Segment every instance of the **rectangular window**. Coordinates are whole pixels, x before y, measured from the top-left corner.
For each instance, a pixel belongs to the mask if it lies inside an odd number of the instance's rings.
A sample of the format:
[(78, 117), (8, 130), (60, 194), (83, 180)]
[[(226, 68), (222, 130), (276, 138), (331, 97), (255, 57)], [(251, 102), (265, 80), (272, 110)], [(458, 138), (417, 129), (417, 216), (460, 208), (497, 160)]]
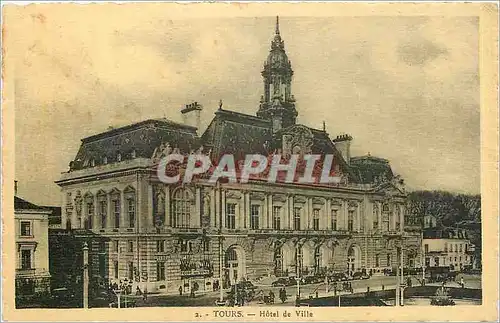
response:
[(129, 241), (128, 244), (128, 252), (133, 252), (134, 248), (134, 243), (133, 241)]
[(251, 208), (250, 228), (254, 230), (259, 229), (259, 220), (260, 206), (258, 205), (252, 205)]
[(424, 246), (425, 253), (428, 253), (429, 251), (429, 246), (430, 245), (426, 244)]
[(338, 210), (334, 209), (332, 210), (331, 211), (331, 226), (332, 230), (337, 230), (337, 222)]
[(463, 249), (462, 244), (460, 244), (459, 247), (459, 252), (461, 253)]
[(129, 199), (127, 200), (128, 212), (129, 226), (130, 228), (134, 228), (135, 226), (135, 200), (133, 199)]
[(273, 229), (276, 230), (280, 230), (281, 228), (281, 207), (279, 206), (274, 206), (273, 209)]
[(114, 252), (118, 252), (119, 250), (119, 242), (120, 241), (117, 240), (113, 241), (113, 248)]
[(439, 260), (439, 257), (435, 257), (434, 260), (436, 268), (437, 266), (438, 268), (440, 264)]
[(119, 278), (119, 272), (118, 261), (114, 260), (116, 261), (113, 261), (113, 266), (114, 278), (117, 279)]
[(236, 217), (236, 204), (232, 203), (226, 205), (226, 228), (231, 229), (235, 229)]
[(446, 243), (444, 243), (444, 252), (447, 252), (448, 250), (448, 244)]
[(133, 262), (129, 262), (128, 265), (128, 278), (129, 280), (133, 280), (134, 278), (134, 264)]
[(378, 253), (375, 257), (375, 267), (379, 267), (380, 265), (380, 261)]
[(320, 210), (318, 209), (314, 209), (313, 212), (313, 230), (318, 230), (320, 229), (319, 220), (319, 214)]
[(181, 240), (180, 244), (180, 248), (181, 252), (185, 253), (190, 252), (191, 252), (191, 245), (190, 241), (186, 240)]
[(425, 259), (425, 265), (426, 267), (430, 267), (430, 259), (431, 258), (427, 257)]
[(387, 266), (391, 266), (391, 255), (389, 254), (387, 254)]
[(31, 229), (31, 222), (27, 221), (21, 221), (20, 226), (20, 231), (21, 229), (20, 235), (23, 236), (27, 237), (32, 236)]
[(159, 262), (161, 261), (157, 262), (157, 281), (163, 281), (166, 279), (165, 262)]
[(157, 251), (158, 253), (162, 253), (165, 252), (165, 240), (158, 240), (157, 243)]
[(119, 228), (120, 226), (120, 201), (118, 200), (113, 200), (113, 206), (114, 220), (115, 228)]
[(458, 244), (455, 244), (455, 251), (457, 254), (458, 250)]
[(107, 205), (106, 201), (100, 201), (99, 204), (99, 211), (101, 222), (101, 228), (106, 228), (107, 216)]
[(295, 207), (294, 210), (294, 230), (301, 230), (301, 208), (297, 207)]
[(24, 269), (31, 269), (32, 267), (32, 254), (31, 250), (21, 250), (21, 268)]
[(348, 213), (348, 230), (350, 231), (354, 231), (354, 210), (349, 210)]

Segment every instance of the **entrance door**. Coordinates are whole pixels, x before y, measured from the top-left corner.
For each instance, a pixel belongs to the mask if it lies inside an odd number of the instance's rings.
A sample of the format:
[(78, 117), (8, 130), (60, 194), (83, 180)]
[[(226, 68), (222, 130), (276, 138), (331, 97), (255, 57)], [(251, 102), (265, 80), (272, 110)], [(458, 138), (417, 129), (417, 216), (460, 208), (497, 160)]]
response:
[(238, 256), (236, 251), (233, 247), (227, 251), (226, 256), (226, 267), (228, 274), (229, 278), (229, 282), (232, 286), (233, 285), (238, 282), (239, 278), (240, 280), (239, 273), (239, 269), (240, 271), (238, 260)]
[(357, 247), (351, 246), (348, 251), (347, 264), (349, 274), (351, 275), (358, 270), (359, 270), (359, 253)]

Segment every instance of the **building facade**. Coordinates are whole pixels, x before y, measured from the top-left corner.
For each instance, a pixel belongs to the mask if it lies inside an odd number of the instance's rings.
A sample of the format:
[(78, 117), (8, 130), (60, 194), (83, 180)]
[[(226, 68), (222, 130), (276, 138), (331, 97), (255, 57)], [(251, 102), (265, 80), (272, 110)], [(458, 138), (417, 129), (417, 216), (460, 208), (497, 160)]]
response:
[[(72, 230), (86, 229), (97, 235), (105, 237), (107, 241), (92, 242), (90, 255), (92, 276), (104, 280), (126, 279), (148, 286), (148, 290), (161, 289), (172, 291), (184, 288), (212, 289), (215, 280), (229, 285), (243, 279), (257, 279), (270, 276), (312, 275), (316, 273), (365, 271), (375, 273), (396, 267), (398, 262), (398, 249), (403, 244), (405, 266), (419, 266), (421, 257), (420, 233), (405, 230), (405, 210), (406, 196), (401, 178), (394, 175), (387, 160), (372, 156), (350, 157), (351, 135), (341, 135), (332, 140), (326, 131), (312, 128), (297, 123), (298, 114), (291, 88), (293, 72), (284, 47), (277, 20), (275, 34), (263, 71), (264, 92), (255, 117), (226, 109), (221, 104), (210, 124), (203, 134), (198, 135), (196, 125), (179, 124), (165, 119), (144, 121), (83, 139), (79, 150), (69, 169), (57, 182), (63, 193), (62, 226)], [(225, 154), (230, 154), (243, 161), (245, 154), (280, 155), (334, 154), (333, 170), (343, 179), (340, 183), (327, 185), (277, 182), (271, 183), (256, 177), (245, 184), (223, 181), (213, 184), (200, 176), (190, 183), (164, 184), (156, 177), (156, 168), (160, 159), (173, 152), (184, 154), (205, 154), (213, 161)], [(183, 114), (194, 113), (195, 118), (185, 116), (184, 120), (197, 120), (201, 105), (194, 103), (182, 109)]]
[(472, 269), (475, 248), (468, 238), (466, 230), (462, 229), (457, 229), (429, 227), (423, 231), (423, 244), (425, 260), (425, 267), (448, 267), (453, 271), (462, 271), (465, 269)]
[(52, 213), (52, 210), (31, 203), (19, 197), (15, 196), (14, 201), (15, 212), (14, 216), (15, 220), (15, 232), (17, 253), (16, 264), (16, 296), (27, 296), (50, 291), (49, 253), (48, 252), (48, 227), (49, 217)]

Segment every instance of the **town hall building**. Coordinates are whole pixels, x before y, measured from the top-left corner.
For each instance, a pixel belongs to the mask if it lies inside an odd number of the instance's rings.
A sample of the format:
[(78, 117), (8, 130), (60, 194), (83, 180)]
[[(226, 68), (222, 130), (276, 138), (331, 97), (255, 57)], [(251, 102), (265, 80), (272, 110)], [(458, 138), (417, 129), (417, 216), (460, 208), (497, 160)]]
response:
[[(69, 168), (57, 182), (63, 193), (62, 227), (79, 233), (90, 243), (91, 277), (96, 280), (111, 281), (127, 279), (151, 290), (177, 291), (180, 286), (186, 291), (196, 285), (200, 290), (212, 288), (215, 281), (230, 285), (242, 279), (256, 280), (264, 277), (302, 276), (339, 272), (351, 274), (362, 270), (375, 274), (397, 267), (399, 248), (403, 247), (403, 266), (421, 266), (420, 233), (406, 230), (404, 213), (406, 198), (402, 180), (392, 172), (389, 160), (372, 156), (351, 156), (350, 147), (353, 138), (349, 135), (339, 135), (332, 139), (325, 129), (316, 129), (297, 123), (301, 108), (292, 94), (292, 65), (287, 56), (277, 20), (274, 38), (262, 72), (264, 92), (253, 116), (220, 107), (204, 133), (199, 133), (199, 122), (202, 105), (197, 102), (185, 106), (182, 110), (185, 122), (181, 124), (165, 119), (151, 119), (101, 133), (82, 139), (80, 148)], [(161, 158), (172, 152), (188, 155), (195, 152), (206, 154), (214, 161), (224, 154), (232, 154), (237, 159), (243, 159), (246, 154), (323, 154), (334, 154), (333, 170), (342, 178), (340, 183), (332, 184), (270, 183), (255, 177), (246, 184), (221, 181), (214, 184), (201, 177), (188, 184), (164, 184), (156, 176), (156, 166)]]

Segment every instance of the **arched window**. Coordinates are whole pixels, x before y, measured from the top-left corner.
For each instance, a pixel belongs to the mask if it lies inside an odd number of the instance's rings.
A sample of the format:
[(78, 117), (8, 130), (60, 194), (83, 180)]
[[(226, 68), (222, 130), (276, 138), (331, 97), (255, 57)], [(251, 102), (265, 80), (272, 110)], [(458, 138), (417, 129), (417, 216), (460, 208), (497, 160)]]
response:
[(186, 189), (179, 189), (174, 192), (173, 199), (173, 210), (172, 227), (190, 227), (191, 210), (192, 200), (192, 195), (190, 191)]

